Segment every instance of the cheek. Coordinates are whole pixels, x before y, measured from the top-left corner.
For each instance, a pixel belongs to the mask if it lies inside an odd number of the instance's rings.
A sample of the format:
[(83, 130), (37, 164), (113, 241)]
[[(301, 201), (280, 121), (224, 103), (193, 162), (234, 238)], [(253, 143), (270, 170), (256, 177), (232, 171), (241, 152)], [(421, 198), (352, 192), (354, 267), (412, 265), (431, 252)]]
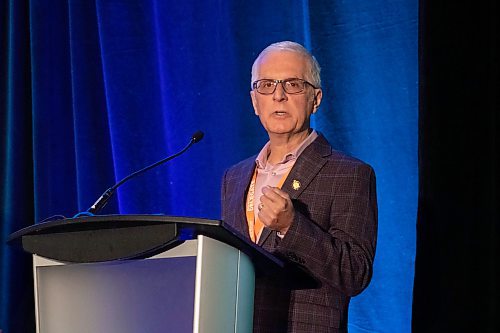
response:
[(306, 122), (307, 120), (311, 115), (313, 111), (313, 104), (311, 101), (305, 100), (306, 101), (302, 101), (302, 103), (298, 103), (296, 106), (296, 111), (297, 121), (302, 124)]
[(258, 115), (263, 115), (269, 113), (269, 110), (272, 110), (272, 102), (270, 102), (264, 99), (260, 98), (256, 98), (254, 103), (253, 104), (255, 113)]
[(265, 104), (261, 99), (257, 98), (253, 98), (252, 101), (253, 106), (255, 115), (261, 115), (265, 110)]

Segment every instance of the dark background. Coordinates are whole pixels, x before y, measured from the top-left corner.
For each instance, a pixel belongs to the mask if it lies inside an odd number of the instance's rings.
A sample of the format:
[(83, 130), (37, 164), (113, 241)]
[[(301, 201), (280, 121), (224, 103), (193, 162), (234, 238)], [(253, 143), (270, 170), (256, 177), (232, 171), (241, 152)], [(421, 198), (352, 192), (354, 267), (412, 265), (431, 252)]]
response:
[(420, 2), (419, 121), (419, 200), (417, 234), (417, 249), (412, 326), (414, 332), (500, 332), (499, 286), (499, 243), (499, 151), (498, 128), (499, 111), (498, 98), (500, 93), (498, 55), (498, 5), (496, 1), (446, 2), (425, 0)]

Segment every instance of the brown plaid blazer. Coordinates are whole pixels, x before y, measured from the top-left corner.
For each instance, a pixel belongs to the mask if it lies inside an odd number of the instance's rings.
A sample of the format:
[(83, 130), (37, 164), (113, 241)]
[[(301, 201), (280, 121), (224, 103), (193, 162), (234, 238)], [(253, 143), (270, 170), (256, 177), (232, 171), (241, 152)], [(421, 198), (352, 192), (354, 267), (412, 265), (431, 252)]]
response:
[[(258, 244), (274, 254), (303, 266), (320, 281), (321, 286), (316, 289), (293, 289), (288, 283), (268, 276), (257, 276), (256, 281), (254, 316), (254, 332), (272, 333), (287, 332), (347, 332), (347, 313), (350, 297), (358, 294), (367, 287), (371, 278), (376, 244), (377, 222), (377, 204), (374, 170), (368, 165), (333, 149), (321, 134), (299, 157), (284, 184), (282, 189), (290, 195), (296, 211), (295, 220), (283, 239), (277, 237), (276, 232), (265, 228)], [(245, 213), (246, 192), (254, 170), (255, 156), (241, 162), (225, 172), (222, 187), (222, 219), (248, 237), (248, 229)]]

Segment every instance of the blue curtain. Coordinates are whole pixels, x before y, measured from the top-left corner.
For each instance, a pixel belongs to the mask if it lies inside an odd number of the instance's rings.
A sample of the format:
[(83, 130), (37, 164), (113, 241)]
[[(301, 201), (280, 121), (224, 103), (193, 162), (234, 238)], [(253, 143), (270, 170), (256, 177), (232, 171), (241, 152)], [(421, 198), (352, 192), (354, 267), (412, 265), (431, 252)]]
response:
[(261, 49), (275, 41), (292, 40), (302, 43), (315, 54), (323, 69), (324, 100), (312, 123), (334, 146), (372, 164), (377, 173), (379, 204), (379, 237), (373, 281), (368, 289), (352, 301), (349, 320), (350, 332), (410, 332), (417, 195), (417, 34), (418, 2), (409, 0), (339, 1), (251, 1), (55, 0), (1, 1), (1, 53), (0, 64), (1, 140), (1, 251), (0, 328), (6, 332), (31, 331), (33, 323), (30, 257), (3, 242), (11, 232), (57, 214), (68, 216), (87, 209), (104, 190), (133, 171), (182, 149), (196, 129), (204, 130), (205, 138), (185, 155), (124, 185), (102, 213), (155, 213), (212, 218), (220, 217), (220, 177), (227, 167), (257, 152), (266, 141), (266, 134), (253, 112), (249, 96), (251, 64)]

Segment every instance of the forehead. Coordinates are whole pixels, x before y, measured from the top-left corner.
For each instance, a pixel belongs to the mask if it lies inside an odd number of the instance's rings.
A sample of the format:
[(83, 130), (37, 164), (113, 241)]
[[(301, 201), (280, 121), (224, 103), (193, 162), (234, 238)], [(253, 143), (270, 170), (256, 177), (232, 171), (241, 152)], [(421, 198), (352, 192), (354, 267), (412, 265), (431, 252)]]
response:
[(304, 78), (308, 69), (308, 62), (306, 56), (303, 55), (297, 52), (281, 50), (272, 50), (262, 56), (257, 63), (256, 72), (258, 79), (263, 78), (284, 79), (293, 77)]

